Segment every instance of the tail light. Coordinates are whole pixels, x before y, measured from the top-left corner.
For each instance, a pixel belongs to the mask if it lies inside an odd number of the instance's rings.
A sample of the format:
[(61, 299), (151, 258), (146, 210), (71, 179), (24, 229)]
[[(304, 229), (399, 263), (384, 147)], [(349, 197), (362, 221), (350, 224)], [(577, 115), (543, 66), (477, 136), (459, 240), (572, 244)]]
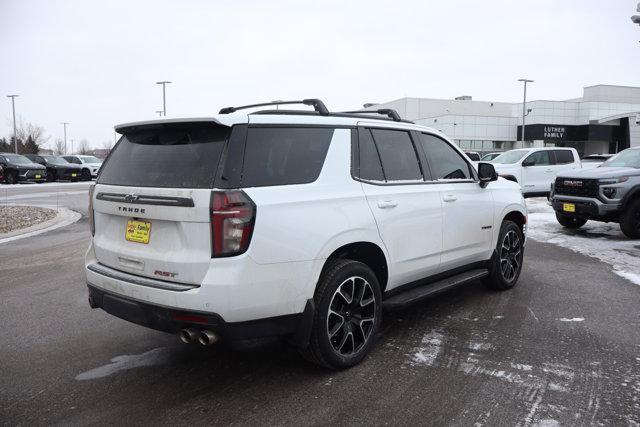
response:
[(88, 212), (89, 222), (91, 234), (93, 237), (95, 234), (95, 223), (94, 218), (93, 201), (93, 197), (95, 188), (95, 184), (92, 184), (89, 188), (89, 201)]
[(254, 226), (256, 214), (256, 207), (252, 200), (242, 191), (235, 190), (231, 191), (212, 191), (210, 215), (212, 236), (212, 257), (225, 257), (238, 255), (244, 253), (248, 249)]

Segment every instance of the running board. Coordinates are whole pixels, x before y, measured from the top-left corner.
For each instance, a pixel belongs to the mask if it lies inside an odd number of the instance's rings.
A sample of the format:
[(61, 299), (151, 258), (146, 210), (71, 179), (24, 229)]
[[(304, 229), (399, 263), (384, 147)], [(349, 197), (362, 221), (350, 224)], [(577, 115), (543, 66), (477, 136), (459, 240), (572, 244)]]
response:
[(474, 269), (434, 282), (428, 284), (415, 287), (384, 300), (382, 304), (383, 308), (387, 310), (392, 310), (404, 307), (411, 304), (421, 301), (427, 298), (448, 290), (455, 287), (472, 281), (484, 278), (489, 274), (487, 269)]

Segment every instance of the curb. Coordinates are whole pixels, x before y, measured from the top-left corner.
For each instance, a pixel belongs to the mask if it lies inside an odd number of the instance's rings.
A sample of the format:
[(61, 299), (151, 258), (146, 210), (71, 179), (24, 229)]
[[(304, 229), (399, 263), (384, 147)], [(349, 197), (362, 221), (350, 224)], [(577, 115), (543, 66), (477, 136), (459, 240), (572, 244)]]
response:
[[(6, 243), (37, 235), (59, 228), (69, 225), (76, 222), (81, 218), (81, 214), (69, 209), (60, 207), (55, 218), (31, 226), (0, 235), (0, 244)], [(43, 206), (34, 206), (37, 207), (45, 207)]]

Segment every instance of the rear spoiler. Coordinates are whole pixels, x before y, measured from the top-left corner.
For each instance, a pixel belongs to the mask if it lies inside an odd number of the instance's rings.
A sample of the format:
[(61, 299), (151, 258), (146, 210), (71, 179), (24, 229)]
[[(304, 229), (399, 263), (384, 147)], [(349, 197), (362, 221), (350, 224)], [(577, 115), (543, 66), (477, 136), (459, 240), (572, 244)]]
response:
[(237, 124), (248, 123), (248, 118), (245, 114), (241, 116), (235, 115), (233, 116), (227, 116), (223, 118), (219, 117), (178, 118), (172, 119), (160, 119), (125, 123), (116, 125), (114, 128), (117, 133), (124, 134), (140, 128), (148, 127), (157, 125), (181, 123), (207, 123), (207, 122), (223, 126), (230, 126)]

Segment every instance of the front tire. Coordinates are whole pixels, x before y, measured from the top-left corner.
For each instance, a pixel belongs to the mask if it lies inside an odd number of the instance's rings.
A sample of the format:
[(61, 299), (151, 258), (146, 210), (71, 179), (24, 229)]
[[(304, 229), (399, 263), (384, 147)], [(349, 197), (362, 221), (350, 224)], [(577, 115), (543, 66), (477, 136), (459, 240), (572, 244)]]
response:
[(88, 169), (82, 169), (81, 174), (80, 180), (83, 181), (89, 181), (92, 179), (90, 170)]
[(489, 275), (483, 280), (486, 286), (494, 290), (505, 290), (510, 289), (515, 286), (521, 272), (523, 262), (524, 250), (524, 241), (521, 229), (517, 224), (511, 221), (505, 220), (502, 224), (500, 230), (496, 251), (490, 262), (489, 271)]
[(18, 180), (17, 179), (17, 172), (12, 172), (8, 171), (6, 175), (6, 183), (9, 184), (16, 184)]
[(381, 293), (378, 281), (372, 270), (366, 265), (356, 261), (339, 259), (331, 261), (325, 268), (320, 278), (314, 297), (316, 307), (312, 331), (309, 344), (302, 352), (305, 357), (315, 363), (327, 368), (336, 370), (348, 368), (361, 362), (373, 346), (379, 328), (381, 317)]
[(572, 229), (577, 229), (583, 226), (587, 221), (587, 219), (580, 218), (578, 217), (565, 215), (560, 213), (556, 212), (556, 217), (558, 222), (564, 227)]
[(640, 199), (637, 199), (630, 202), (621, 217), (620, 222), (620, 226), (621, 230), (628, 238), (633, 239), (640, 239)]

